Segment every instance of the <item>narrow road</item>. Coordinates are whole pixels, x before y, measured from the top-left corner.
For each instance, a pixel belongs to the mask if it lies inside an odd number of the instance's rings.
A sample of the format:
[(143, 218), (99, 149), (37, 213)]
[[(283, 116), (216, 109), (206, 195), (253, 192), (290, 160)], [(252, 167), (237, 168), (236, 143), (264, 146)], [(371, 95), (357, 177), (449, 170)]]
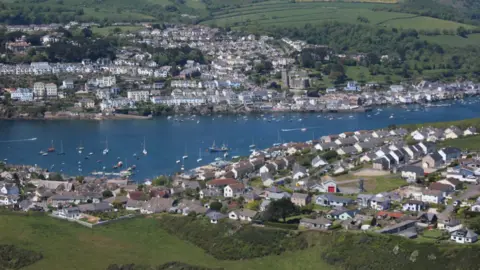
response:
[(452, 203), (447, 205), (445, 211), (442, 213), (444, 213), (449, 216), (450, 216), (454, 209), (453, 202), (458, 200), (462, 201), (471, 197), (477, 196), (480, 195), (480, 187), (479, 185), (469, 184), (465, 184), (467, 187), (467, 189), (457, 196), (452, 196)]

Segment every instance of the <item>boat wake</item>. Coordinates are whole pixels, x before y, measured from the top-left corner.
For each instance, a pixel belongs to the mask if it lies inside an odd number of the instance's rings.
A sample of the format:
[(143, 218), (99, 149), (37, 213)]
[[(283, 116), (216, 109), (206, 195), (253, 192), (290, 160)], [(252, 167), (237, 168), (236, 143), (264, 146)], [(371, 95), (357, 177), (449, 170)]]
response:
[(34, 141), (38, 139), (35, 137), (33, 138), (24, 139), (14, 140), (10, 140), (0, 141), (0, 143), (6, 143), (19, 142), (23, 142)]
[(318, 129), (323, 127), (320, 126), (316, 126), (318, 127), (305, 127), (299, 128), (285, 129), (281, 129), (282, 132), (300, 131), (305, 131), (309, 129)]

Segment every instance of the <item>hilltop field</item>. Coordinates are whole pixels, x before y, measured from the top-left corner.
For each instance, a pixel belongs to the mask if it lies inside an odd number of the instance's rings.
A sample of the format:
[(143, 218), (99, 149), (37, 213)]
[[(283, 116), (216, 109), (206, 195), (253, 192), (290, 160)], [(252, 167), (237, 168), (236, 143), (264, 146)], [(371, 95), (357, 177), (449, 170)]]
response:
[(214, 24), (222, 26), (254, 28), (260, 25), (293, 26), (300, 27), (306, 24), (311, 24), (313, 25), (328, 21), (336, 21), (346, 23), (361, 23), (373, 26), (423, 30), (431, 30), (440, 29), (455, 30), (459, 27), (474, 28), (473, 26), (445, 20), (405, 13), (373, 10), (390, 6), (382, 1), (340, 2), (312, 1), (301, 1), (293, 3), (289, 1), (269, 1), (253, 4), (240, 6), (235, 8), (227, 8), (212, 13), (212, 19), (201, 22), (207, 24)]

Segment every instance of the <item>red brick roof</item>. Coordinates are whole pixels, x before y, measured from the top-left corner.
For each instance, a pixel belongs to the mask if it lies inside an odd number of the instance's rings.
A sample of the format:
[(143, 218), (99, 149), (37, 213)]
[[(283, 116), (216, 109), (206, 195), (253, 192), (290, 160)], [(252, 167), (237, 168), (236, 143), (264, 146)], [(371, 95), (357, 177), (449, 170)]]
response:
[(382, 216), (380, 217), (387, 216), (393, 218), (400, 218), (405, 215), (404, 214), (400, 212), (391, 212), (385, 211), (381, 211), (377, 213), (377, 216)]
[(224, 186), (232, 184), (235, 184), (239, 182), (234, 179), (230, 178), (225, 178), (223, 179), (215, 179), (207, 182), (207, 185), (220, 186)]

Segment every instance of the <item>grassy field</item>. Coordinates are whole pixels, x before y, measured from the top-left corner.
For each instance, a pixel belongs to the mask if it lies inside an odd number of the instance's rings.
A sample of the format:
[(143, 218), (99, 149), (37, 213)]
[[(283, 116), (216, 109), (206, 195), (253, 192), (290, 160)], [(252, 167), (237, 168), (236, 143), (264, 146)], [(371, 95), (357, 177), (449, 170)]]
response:
[(236, 8), (231, 8), (213, 13), (213, 19), (202, 22), (205, 24), (215, 24), (221, 26), (226, 26), (254, 28), (258, 25), (296, 26), (300, 27), (308, 23), (313, 24), (318, 24), (327, 21), (338, 21), (348, 23), (358, 23), (357, 18), (361, 15), (369, 20), (368, 24), (402, 28), (412, 28), (420, 30), (449, 29), (457, 29), (460, 25), (469, 28), (473, 27), (471, 26), (449, 21), (403, 13), (380, 11), (373, 11), (372, 8), (388, 5), (389, 4), (369, 3), (337, 2), (300, 2), (296, 3), (286, 2), (267, 2), (243, 6)]
[(455, 139), (446, 140), (439, 143), (440, 146), (444, 147), (448, 146), (455, 147), (466, 150), (480, 150), (480, 135), (475, 135), (477, 136), (472, 136)]
[(472, 126), (477, 128), (475, 129), (480, 130), (480, 118), (470, 118), (472, 119), (467, 119), (454, 121), (442, 122), (424, 123), (418, 124), (414, 124), (400, 125), (403, 127), (407, 129), (412, 130), (423, 127), (427, 127), (428, 126), (440, 128), (445, 128), (449, 127), (453, 125), (458, 127), (462, 129), (465, 129)]
[(458, 36), (441, 35), (437, 36), (421, 36), (422, 39), (427, 41), (429, 42), (436, 43), (440, 45), (444, 45), (452, 47), (478, 46), (480, 43), (480, 34), (472, 34), (465, 38)]
[[(400, 237), (392, 237), (378, 234), (338, 232), (322, 233), (308, 232), (309, 242), (317, 244), (313, 247), (300, 251), (284, 253), (278, 256), (269, 256), (251, 260), (223, 261), (215, 259), (196, 246), (167, 233), (161, 229), (157, 218), (138, 218), (91, 230), (78, 225), (44, 216), (31, 216), (0, 213), (0, 244), (13, 244), (17, 247), (42, 253), (43, 259), (23, 269), (47, 270), (82, 269), (105, 270), (109, 264), (137, 264), (154, 266), (168, 262), (176, 261), (204, 267), (245, 270), (264, 269), (286, 270), (297, 269), (305, 270), (312, 269), (321, 270), (340, 269), (363, 269), (367, 270), (404, 269), (417, 270), (430, 268), (438, 270), (457, 269), (468, 270), (478, 269), (479, 257), (475, 255), (480, 251), (478, 245), (471, 246), (448, 244), (437, 245), (432, 242), (413, 241)], [(166, 220), (164, 226), (171, 226)], [(415, 260), (410, 259), (415, 252)], [(192, 220), (184, 218), (186, 222)]]
[(130, 263), (156, 265), (172, 261), (178, 261), (195, 265), (214, 267), (221, 267), (225, 269), (273, 269), (277, 270), (286, 269), (323, 269), (327, 270), (336, 268), (324, 263), (318, 255), (319, 249), (312, 249), (296, 252), (288, 252), (279, 256), (270, 256), (256, 259), (239, 261), (224, 261), (218, 260), (207, 254), (201, 249), (187, 242), (183, 241), (159, 228), (157, 218), (138, 218), (92, 230), (70, 222), (58, 220), (44, 216), (7, 215), (0, 213), (0, 244), (12, 244), (30, 250), (41, 252), (44, 257), (41, 261), (26, 268), (28, 270), (53, 270), (78, 269), (105, 270), (109, 264), (126, 264)]
[[(374, 194), (393, 190), (398, 188), (404, 185), (406, 185), (406, 181), (397, 175), (391, 175), (371, 177), (360, 176), (356, 176), (351, 174), (347, 174), (340, 177), (336, 177), (336, 181), (346, 180), (350, 180), (362, 178), (364, 179), (364, 188), (366, 193), (374, 193)], [(339, 184), (339, 188), (346, 187), (353, 188), (358, 186), (358, 182), (352, 182), (354, 183)]]
[(93, 27), (92, 30), (93, 33), (99, 35), (103, 36), (108, 35), (113, 33), (116, 28), (117, 30), (117, 28), (121, 30), (121, 33), (129, 33), (138, 31), (144, 28), (145, 27), (139, 26), (111, 26), (107, 27)]

